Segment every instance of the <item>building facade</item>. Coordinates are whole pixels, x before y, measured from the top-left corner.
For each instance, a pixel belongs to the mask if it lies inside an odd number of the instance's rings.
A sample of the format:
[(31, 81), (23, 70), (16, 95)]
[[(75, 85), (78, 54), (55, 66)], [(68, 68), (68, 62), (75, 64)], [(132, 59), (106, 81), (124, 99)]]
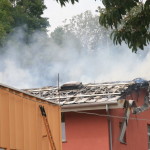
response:
[[(68, 112), (63, 114), (65, 115), (65, 139), (63, 139), (63, 150), (70, 150), (68, 149), (75, 150), (92, 150), (99, 150), (97, 149), (109, 150), (109, 137), (108, 124), (107, 117), (103, 117), (84, 113)], [(88, 113), (94, 113), (105, 114), (105, 111), (91, 111)]]
[(35, 94), (44, 97), (48, 100), (52, 100), (61, 104), (62, 120), (62, 132), (63, 150), (116, 150), (150, 150), (150, 113), (149, 106), (150, 108), (149, 93), (149, 82), (142, 79), (136, 79), (136, 80), (125, 82), (117, 82), (94, 84), (70, 83), (62, 85), (59, 89), (56, 87), (47, 87), (39, 89), (32, 89), (26, 90), (30, 93)]
[(50, 142), (49, 141), (47, 132), (39, 106), (45, 107), (44, 108), (47, 115), (47, 118), (54, 142), (56, 146), (56, 149), (61, 150), (62, 145), (61, 140), (61, 129), (60, 125), (61, 119), (60, 106), (57, 104), (53, 102), (47, 101), (46, 100), (39, 97), (36, 97), (32, 95), (5, 85), (0, 84), (0, 150), (51, 150)]

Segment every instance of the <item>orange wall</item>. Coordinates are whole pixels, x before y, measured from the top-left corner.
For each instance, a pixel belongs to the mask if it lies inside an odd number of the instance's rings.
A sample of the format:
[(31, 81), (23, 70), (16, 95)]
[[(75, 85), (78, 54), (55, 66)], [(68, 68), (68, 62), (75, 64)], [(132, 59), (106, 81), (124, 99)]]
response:
[[(64, 143), (63, 144), (63, 150), (109, 150), (108, 127), (108, 124), (107, 119), (108, 118), (91, 115), (86, 114), (70, 113), (65, 113), (66, 131), (66, 138), (68, 140)], [(101, 112), (104, 114), (105, 114), (105, 112)]]
[(12, 150), (10, 149), (17, 150), (51, 150), (48, 140), (45, 128), (39, 107), (39, 105), (43, 105), (45, 108), (47, 115), (50, 127), (51, 128), (55, 143), (57, 150), (61, 150), (61, 140), (60, 119), (60, 108), (58, 105), (54, 105), (50, 103), (45, 103), (43, 104), (39, 102), (46, 102), (39, 99), (10, 89), (5, 88), (1, 88), (3, 89), (0, 89), (0, 147), (3, 148), (7, 148), (7, 150)]
[[(127, 144), (121, 144), (118, 139), (120, 134), (119, 122), (122, 122), (123, 120), (124, 119), (115, 118), (111, 118), (112, 122), (113, 132), (113, 150), (148, 150), (148, 145), (147, 124), (150, 124), (150, 110), (146, 110), (146, 111), (136, 115), (131, 114), (128, 124), (126, 132), (126, 138)], [(139, 106), (143, 105), (144, 97), (146, 93), (144, 90), (142, 91), (140, 91), (139, 95), (135, 91), (132, 95), (128, 95), (127, 98), (127, 99), (131, 99), (133, 98), (136, 102), (138, 106)], [(111, 115), (120, 116), (124, 116), (124, 110), (122, 109), (117, 109), (115, 110), (111, 110)], [(148, 119), (146, 120), (138, 120), (140, 119)], [(131, 118), (135, 118), (136, 119), (131, 119)]]

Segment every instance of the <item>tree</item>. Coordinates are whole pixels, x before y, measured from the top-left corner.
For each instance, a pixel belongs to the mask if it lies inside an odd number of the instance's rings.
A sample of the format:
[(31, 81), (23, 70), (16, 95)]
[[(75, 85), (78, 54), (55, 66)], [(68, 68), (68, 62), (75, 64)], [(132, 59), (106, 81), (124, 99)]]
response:
[(129, 0), (121, 1), (116, 0), (112, 1), (106, 0), (104, 4), (106, 8), (104, 9), (100, 9), (100, 24), (106, 27), (106, 28), (110, 27), (114, 30), (112, 33), (112, 37), (115, 44), (121, 44), (122, 41), (129, 45), (127, 46), (132, 49), (132, 51), (136, 52), (138, 48), (142, 49), (149, 44), (150, 40), (150, 30), (149, 32), (150, 24), (150, 1), (148, 0), (144, 3), (143, 3), (138, 0)]
[(65, 6), (65, 4), (70, 2), (71, 1), (72, 5), (73, 4), (76, 2), (78, 2), (78, 0), (59, 0), (55, 0), (61, 4), (61, 6)]
[(42, 31), (46, 33), (47, 30), (46, 29), (49, 25), (47, 18), (42, 17), (43, 12), (46, 8), (46, 7), (43, 0), (4, 0), (0, 0), (0, 45), (3, 45), (5, 42), (9, 34), (14, 32), (17, 27), (27, 26), (24, 29), (23, 27), (26, 36), (25, 37), (26, 43), (29, 39), (31, 34), (32, 34), (36, 31)]
[(80, 14), (73, 17), (69, 20), (69, 23), (65, 24), (63, 28), (67, 33), (68, 31), (72, 33), (81, 41), (82, 45), (86, 50), (90, 51), (94, 51), (98, 49), (99, 47), (103, 47), (103, 46), (105, 42), (105, 47), (107, 42), (107, 44), (113, 43), (108, 39), (110, 39), (109, 36), (111, 32), (111, 31), (106, 29), (100, 25), (98, 19), (98, 15), (93, 15), (90, 10)]
[[(100, 14), (99, 21), (101, 25), (107, 28), (111, 28), (113, 30), (111, 36), (115, 44), (121, 44), (124, 40), (124, 42), (129, 45), (127, 46), (133, 50), (131, 51), (137, 52), (138, 48), (142, 49), (149, 44), (150, 40), (150, 29), (149, 31), (150, 25), (150, 0), (146, 0), (145, 2), (141, 2), (141, 0), (102, 0), (103, 4), (106, 8), (100, 8), (99, 10)], [(70, 2), (70, 0), (56, 0), (58, 3), (59, 1), (62, 6), (66, 4), (64, 3)], [(71, 0), (72, 5), (73, 4), (79, 0)]]
[(41, 17), (41, 16), (46, 8), (46, 7), (43, 0), (33, 0), (35, 1), (27, 0), (13, 0), (13, 4), (14, 8), (13, 15), (14, 21), (15, 19), (14, 27), (21, 26), (25, 24), (27, 26), (29, 34), (35, 31), (36, 30), (46, 31), (46, 27), (50, 25), (49, 24), (46, 18)]
[(63, 27), (57, 27), (51, 34), (51, 42), (53, 42), (59, 47), (62, 49), (62, 48), (65, 49), (66, 47), (69, 48), (73, 48), (77, 50), (78, 51), (80, 51), (82, 49), (82, 45), (80, 39), (77, 37), (76, 36), (74, 33), (68, 30), (64, 30), (66, 29), (62, 26)]
[(14, 22), (14, 20), (11, 13), (12, 9), (13, 9), (11, 3), (7, 0), (0, 0), (0, 44), (1, 46), (6, 38), (7, 34), (9, 34), (12, 30), (12, 25)]

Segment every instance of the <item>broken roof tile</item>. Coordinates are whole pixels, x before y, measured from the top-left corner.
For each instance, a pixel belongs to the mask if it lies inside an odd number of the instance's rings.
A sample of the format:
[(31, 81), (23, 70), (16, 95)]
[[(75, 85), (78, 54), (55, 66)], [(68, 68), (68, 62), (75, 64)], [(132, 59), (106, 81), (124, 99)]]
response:
[(23, 90), (34, 95), (37, 95), (41, 97), (48, 99), (46, 100), (59, 101), (61, 105), (77, 104), (84, 103), (95, 103), (112, 102), (116, 102), (122, 95), (126, 93), (130, 93), (130, 91), (135, 89), (147, 86), (147, 85), (146, 81), (140, 82), (138, 82), (142, 80), (135, 81), (137, 82), (133, 81), (123, 82), (113, 82), (97, 83), (91, 84), (93, 83), (85, 84), (80, 83), (82, 82), (71, 84), (67, 84), (64, 86), (60, 86), (64, 88), (59, 89), (56, 87), (52, 87), (50, 86), (42, 88), (32, 89), (27, 89)]

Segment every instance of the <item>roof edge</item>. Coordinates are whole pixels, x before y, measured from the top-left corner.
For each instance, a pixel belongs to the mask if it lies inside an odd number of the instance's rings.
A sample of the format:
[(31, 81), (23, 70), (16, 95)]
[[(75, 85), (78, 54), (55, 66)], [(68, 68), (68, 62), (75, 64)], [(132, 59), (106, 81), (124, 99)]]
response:
[(3, 87), (8, 88), (12, 90), (14, 90), (18, 92), (20, 92), (27, 95), (40, 99), (45, 101), (56, 105), (61, 105), (59, 103), (51, 101), (52, 100), (48, 100), (44, 98), (37, 96), (34, 95), (26, 92), (22, 90), (20, 90), (16, 88), (10, 86), (0, 83), (0, 87)]
[(88, 103), (88, 104), (86, 103), (80, 104), (64, 105), (61, 106), (61, 111), (64, 112), (78, 111), (93, 110), (99, 110), (106, 109), (106, 105), (108, 105), (109, 109), (113, 109), (122, 108), (124, 107), (124, 101), (126, 100), (119, 100), (121, 101), (112, 102), (96, 103)]

